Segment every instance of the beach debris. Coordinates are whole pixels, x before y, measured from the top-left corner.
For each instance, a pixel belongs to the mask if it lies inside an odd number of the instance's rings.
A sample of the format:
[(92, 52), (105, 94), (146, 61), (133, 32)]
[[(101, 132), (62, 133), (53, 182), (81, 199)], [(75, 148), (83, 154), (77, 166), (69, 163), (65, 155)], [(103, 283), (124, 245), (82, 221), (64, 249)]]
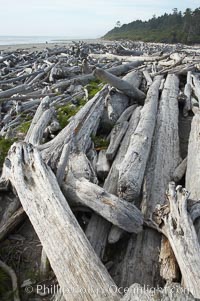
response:
[[(120, 288), (130, 288), (130, 292), (138, 282), (143, 287), (164, 288), (158, 292), (155, 288), (156, 300), (167, 300), (170, 287), (174, 287), (176, 281), (182, 290), (175, 295), (178, 300), (200, 298), (199, 287), (200, 272), (199, 221), (200, 212), (199, 151), (200, 52), (198, 46), (173, 45), (125, 41), (90, 43), (75, 41), (64, 46), (52, 47), (48, 44), (44, 50), (19, 50), (1, 52), (0, 61), (0, 162), (4, 162), (0, 182), (0, 195), (8, 200), (5, 208), (1, 205), (0, 238), (1, 244), (10, 236), (13, 243), (26, 243), (23, 234), (13, 232), (29, 218), (41, 244), (41, 252), (37, 269), (41, 281), (48, 281), (52, 274), (57, 278), (61, 291), (54, 292), (53, 301), (82, 300), (138, 300), (153, 297), (145, 290), (131, 294)], [(23, 282), (23, 287), (33, 283)], [(167, 280), (167, 288), (163, 286)]]

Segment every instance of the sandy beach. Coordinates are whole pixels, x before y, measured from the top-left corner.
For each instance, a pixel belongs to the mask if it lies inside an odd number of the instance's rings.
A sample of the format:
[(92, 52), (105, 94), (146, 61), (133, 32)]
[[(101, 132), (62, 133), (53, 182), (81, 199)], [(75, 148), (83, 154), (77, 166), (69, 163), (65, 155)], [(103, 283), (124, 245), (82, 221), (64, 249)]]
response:
[[(47, 43), (38, 43), (24, 44), (6, 45), (0, 45), (0, 52), (10, 51), (23, 50), (30, 51), (28, 52), (35, 51), (40, 51), (46, 48), (50, 48), (61, 47), (66, 46), (74, 42), (71, 40), (66, 40), (65, 42), (61, 42)], [(87, 43), (111, 43), (110, 41), (106, 41), (101, 39), (84, 39), (83, 41)], [(81, 39), (79, 40), (73, 40), (77, 42), (82, 40)]]

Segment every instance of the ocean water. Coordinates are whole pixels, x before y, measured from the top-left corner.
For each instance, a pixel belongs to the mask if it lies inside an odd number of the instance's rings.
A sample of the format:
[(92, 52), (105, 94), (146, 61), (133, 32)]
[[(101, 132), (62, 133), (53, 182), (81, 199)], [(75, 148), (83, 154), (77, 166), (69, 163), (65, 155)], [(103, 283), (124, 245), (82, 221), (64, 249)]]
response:
[(65, 43), (69, 42), (73, 40), (77, 40), (77, 38), (73, 38), (54, 36), (0, 36), (0, 45), (9, 45), (28, 44), (35, 44), (48, 42), (49, 43), (60, 43), (65, 42)]

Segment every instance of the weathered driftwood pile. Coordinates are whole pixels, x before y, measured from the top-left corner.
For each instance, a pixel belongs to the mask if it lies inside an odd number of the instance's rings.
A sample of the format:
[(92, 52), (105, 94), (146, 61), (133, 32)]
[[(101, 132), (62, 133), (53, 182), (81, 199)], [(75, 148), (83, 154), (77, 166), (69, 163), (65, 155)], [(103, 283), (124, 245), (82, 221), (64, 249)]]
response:
[[(200, 94), (200, 57), (197, 49), (187, 47), (126, 42), (105, 45), (101, 44), (74, 44), (67, 47), (28, 53), (24, 51), (4, 54), (0, 57), (1, 70), (0, 91), (1, 111), (1, 137), (19, 137), (18, 127), (28, 113), (33, 119), (24, 140), (13, 144), (5, 160), (1, 180), (1, 190), (10, 190), (9, 182), (17, 197), (5, 211), (0, 224), (0, 240), (5, 239), (17, 226), (27, 214), (43, 246), (41, 257), (41, 273), (46, 274), (49, 260), (63, 293), (56, 295), (54, 300), (131, 300), (167, 300), (193, 300), (200, 297), (200, 250), (199, 241), (200, 225), (199, 221), (200, 211), (200, 176), (200, 114), (199, 110)], [(55, 108), (71, 102), (74, 107), (83, 96), (87, 100), (88, 94), (85, 86), (96, 78), (105, 84), (69, 121), (61, 131)], [(86, 226), (82, 230), (73, 212), (78, 212), (87, 217)], [(95, 146), (95, 137), (101, 137), (108, 146)], [(134, 284), (123, 298), (123, 293)], [(153, 293), (148, 288), (157, 287)], [(163, 290), (158, 289), (167, 283)], [(16, 289), (16, 278), (13, 283)], [(20, 300), (17, 294), (15, 300)]]

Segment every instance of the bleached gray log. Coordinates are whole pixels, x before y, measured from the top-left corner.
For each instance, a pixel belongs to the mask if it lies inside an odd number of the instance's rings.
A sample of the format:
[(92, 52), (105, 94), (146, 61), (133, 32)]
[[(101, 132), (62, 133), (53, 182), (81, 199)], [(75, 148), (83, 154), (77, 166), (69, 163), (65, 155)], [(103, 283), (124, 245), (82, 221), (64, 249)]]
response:
[(200, 286), (200, 259), (199, 255), (200, 251), (200, 246), (198, 240), (197, 234), (194, 227), (192, 220), (188, 212), (187, 207), (187, 203), (190, 193), (185, 189), (180, 186), (175, 187), (175, 182), (170, 182), (167, 196), (169, 204), (168, 205), (168, 211), (165, 206), (158, 207), (155, 211), (154, 219), (158, 224), (160, 228), (163, 233), (168, 239), (172, 248), (180, 268), (185, 288), (194, 295), (195, 299), (200, 297), (199, 284)]
[(111, 132), (110, 141), (109, 145), (106, 151), (106, 156), (109, 161), (112, 161), (115, 156), (120, 145), (121, 141), (123, 138), (125, 134), (129, 124), (128, 121), (120, 122), (118, 121), (116, 125), (114, 127)]
[[(136, 107), (136, 108), (133, 112), (131, 118), (129, 122), (129, 126), (125, 135), (121, 143), (120, 147), (111, 167), (109, 174), (104, 183), (104, 188), (111, 193), (117, 195), (117, 186), (119, 175), (119, 167), (124, 158), (128, 148), (130, 142), (130, 138), (132, 134), (135, 130), (138, 124), (140, 117), (141, 109), (140, 107)], [(121, 238), (124, 232), (123, 230), (113, 225), (109, 234), (109, 240), (117, 242), (116, 239), (118, 238), (116, 237)], [(114, 236), (111, 236), (113, 232)]]
[(5, 91), (1, 91), (0, 94), (0, 98), (3, 98), (10, 97), (15, 94), (23, 92), (24, 93), (25, 93), (31, 90), (33, 88), (28, 87), (28, 85), (24, 84), (20, 85), (19, 85), (13, 88), (11, 88)]
[[(179, 80), (177, 76), (169, 74), (166, 79), (165, 86), (160, 99), (155, 130), (150, 154), (145, 173), (143, 188), (143, 197), (141, 206), (143, 214), (147, 219), (151, 217), (158, 202), (162, 205), (165, 201), (166, 188), (173, 175), (174, 171), (181, 161), (179, 153), (178, 113), (179, 114), (177, 97), (179, 92)], [(162, 283), (159, 274), (159, 252), (161, 240), (161, 235), (154, 230), (147, 228), (145, 228), (143, 232), (139, 234), (136, 243), (134, 254), (129, 269), (131, 270), (133, 266), (135, 271), (141, 271), (141, 273), (132, 274), (132, 283), (137, 282), (143, 285), (145, 284), (152, 286)], [(146, 255), (146, 250), (148, 250), (148, 255)]]
[(190, 70), (187, 74), (187, 82), (184, 88), (184, 94), (186, 97), (186, 98), (183, 110), (183, 114), (184, 116), (188, 116), (188, 112), (192, 109), (191, 97), (192, 91), (192, 81), (191, 72)]
[(94, 171), (96, 171), (96, 166), (98, 155), (96, 150), (94, 146), (94, 142), (93, 144), (92, 142), (91, 147), (87, 153), (86, 152), (87, 157), (92, 165)]
[(113, 244), (117, 243), (123, 236), (124, 235), (124, 231), (116, 226), (113, 226), (112, 224), (112, 226), (109, 233), (108, 238), (108, 243)]
[(32, 80), (28, 82), (29, 87), (30, 86), (32, 85), (38, 81), (45, 75), (53, 68), (54, 64), (50, 64), (52, 65), (45, 67), (47, 68), (44, 68), (43, 72), (35, 76)]
[[(8, 178), (14, 186), (22, 204), (40, 240), (49, 259), (52, 268), (57, 278), (64, 295), (65, 299), (71, 301), (75, 300), (79, 301), (84, 300), (108, 300), (119, 301), (118, 295), (114, 292), (113, 287), (114, 283), (106, 270), (94, 252), (71, 211), (58, 185), (55, 177), (52, 171), (43, 161), (38, 151), (29, 144), (21, 143), (17, 143), (11, 148), (8, 159), (10, 163), (5, 172)], [(84, 274), (84, 278), (79, 276)]]
[[(106, 98), (105, 105), (105, 107), (101, 122), (102, 127), (105, 128), (109, 127), (114, 125), (126, 109), (131, 102), (131, 99), (127, 96), (120, 92), (115, 90), (116, 89), (111, 89), (110, 92)], [(126, 74), (122, 79), (131, 85), (137, 88), (140, 86), (141, 80), (142, 77), (140, 72), (136, 70), (134, 70)]]
[[(161, 205), (165, 199), (165, 193), (167, 184), (171, 179), (176, 168), (181, 163), (179, 145), (178, 122), (178, 117), (179, 113), (178, 108), (178, 103), (177, 99), (179, 91), (179, 80), (177, 76), (170, 73), (167, 77), (160, 101), (159, 106), (156, 125), (151, 152), (148, 162), (145, 177), (143, 189), (143, 197), (142, 208), (145, 215), (151, 216), (158, 201), (158, 199)], [(168, 162), (165, 164), (162, 162)]]
[(190, 198), (194, 200), (199, 200), (200, 198), (200, 188), (199, 183), (200, 185), (199, 179), (200, 181), (199, 174), (200, 166), (199, 155), (200, 139), (199, 135), (200, 129), (200, 110), (198, 110), (198, 111), (193, 118), (192, 122), (190, 136), (189, 138), (188, 153), (187, 167), (186, 174), (186, 187), (189, 192), (190, 190)]
[(68, 162), (71, 149), (70, 145), (69, 144), (65, 144), (67, 145), (64, 145), (60, 158), (59, 162), (58, 162), (56, 174), (57, 180), (59, 185), (61, 185), (62, 182), (64, 178), (65, 172), (66, 167)]
[(124, 111), (128, 107), (129, 103), (129, 99), (127, 96), (113, 88), (109, 90), (109, 92), (105, 99), (105, 106), (103, 114), (101, 121), (101, 124), (103, 128), (109, 128), (113, 126)]
[(152, 83), (153, 81), (150, 75), (146, 69), (145, 71), (144, 69), (143, 74), (146, 80), (148, 88)]
[[(198, 110), (193, 118), (191, 128), (189, 140), (188, 151), (187, 169), (186, 172), (186, 187), (189, 192), (190, 190), (190, 198), (195, 201), (198, 201), (200, 198), (200, 189), (199, 184), (200, 186), (199, 177), (200, 164), (199, 159), (199, 153), (200, 141), (199, 137), (200, 125), (200, 111), (198, 108)], [(195, 225), (198, 236), (199, 241), (200, 243), (200, 219), (198, 218)]]
[[(67, 172), (65, 179), (62, 185), (63, 192), (68, 199), (73, 202), (80, 203), (89, 207), (108, 220), (117, 225), (123, 228), (128, 226), (129, 230), (132, 228), (132, 231), (141, 231), (143, 221), (140, 213), (136, 207), (131, 204), (126, 203), (126, 201), (123, 205), (123, 201), (113, 195), (108, 193), (102, 188), (88, 181), (96, 182), (94, 172), (92, 169), (92, 167), (87, 159), (83, 154), (79, 153), (78, 155), (76, 154), (71, 155), (66, 172)], [(132, 225), (129, 227), (127, 222), (123, 225), (123, 215), (126, 214), (128, 219), (129, 214), (128, 211), (129, 209), (132, 213), (132, 222), (130, 219), (129, 223)], [(139, 227), (138, 230), (134, 230), (135, 227)], [(77, 191), (76, 187), (80, 187)], [(127, 207), (129, 204), (131, 207)]]
[(123, 160), (120, 164), (119, 171), (118, 190), (118, 194), (124, 199), (129, 201), (133, 201), (138, 198), (140, 193), (146, 166), (149, 155), (156, 119), (158, 103), (159, 93), (159, 89), (162, 77), (160, 76), (156, 78), (149, 89), (146, 100), (145, 99), (145, 104), (141, 111), (141, 117), (138, 125), (135, 131), (131, 136), (129, 146), (127, 150), (126, 154)]
[(30, 140), (35, 127), (37, 126), (37, 124), (39, 121), (43, 113), (48, 109), (49, 109), (50, 103), (50, 98), (47, 96), (43, 98), (39, 106), (38, 107), (33, 119), (30, 126), (25, 138), (25, 141), (29, 142)]
[(0, 85), (2, 85), (8, 83), (13, 83), (24, 80), (25, 79), (32, 76), (35, 76), (43, 72), (42, 70), (38, 70), (38, 71), (30, 73), (30, 74), (28, 73), (23, 75), (8, 79), (4, 80), (2, 80), (0, 81)]
[(193, 296), (178, 283), (167, 283), (163, 289), (154, 287), (156, 288), (155, 289), (151, 288), (152, 289), (148, 288), (147, 289), (143, 286), (138, 284), (132, 284), (125, 296), (120, 300), (123, 301), (156, 301), (187, 301), (198, 301)]
[[(105, 247), (107, 242), (107, 238), (111, 225), (111, 224), (102, 217), (101, 216), (94, 213), (93, 213), (89, 222), (86, 229), (85, 234), (92, 246), (95, 252), (101, 260), (102, 259), (103, 259), (105, 251)], [(95, 238), (98, 236), (98, 239)]]
[(145, 94), (137, 88), (134, 88), (136, 87), (130, 85), (128, 82), (121, 79), (102, 69), (98, 68), (96, 68), (94, 72), (94, 75), (99, 79), (110, 84), (112, 86), (121, 91), (126, 95), (130, 97), (135, 100), (136, 103), (139, 102), (143, 103), (144, 97), (145, 99)]
[(98, 158), (96, 167), (96, 171), (99, 178), (99, 179), (104, 180), (107, 176), (109, 172), (110, 168), (110, 164), (106, 156), (106, 150), (100, 150), (99, 155), (98, 153)]
[(65, 171), (65, 177), (64, 181), (66, 181), (66, 177), (68, 172), (71, 173), (73, 173), (74, 177), (78, 179), (80, 178), (84, 178), (91, 182), (97, 184), (98, 182), (98, 178), (97, 180), (96, 174), (90, 162), (86, 156), (83, 152), (72, 152), (69, 157), (68, 164)]
[(149, 62), (153, 62), (157, 60), (161, 60), (166, 58), (169, 57), (170, 54), (167, 54), (163, 56), (138, 56), (120, 56), (113, 54), (108, 53), (104, 54), (97, 54), (91, 53), (89, 56), (93, 58), (104, 58), (114, 60), (118, 60), (124, 62), (142, 62), (140, 63)]
[(127, 82), (131, 85), (137, 88), (139, 88), (140, 84), (141, 84), (142, 76), (142, 72), (141, 72), (137, 70), (133, 70), (133, 71), (128, 72), (122, 79)]
[[(88, 84), (90, 81), (95, 80), (95, 76), (92, 74), (87, 74), (89, 75), (84, 75), (77, 77), (73, 79), (67, 80), (62, 81), (51, 86), (53, 87), (50, 87), (54, 90), (60, 88), (64, 88), (68, 87), (72, 84), (80, 84), (80, 83), (84, 85)], [(118, 66), (107, 69), (107, 71), (117, 76), (121, 75), (128, 72), (130, 70), (139, 66), (143, 63), (143, 60), (138, 60), (136, 61)]]
[(70, 201), (80, 203), (92, 209), (97, 213), (115, 225), (129, 232), (134, 233), (139, 233), (142, 229), (143, 219), (141, 214), (139, 210), (133, 205), (109, 193), (99, 186), (90, 182), (84, 178), (75, 178), (73, 174), (69, 171), (62, 185), (62, 189), (64, 194)]
[[(40, 118), (34, 126), (31, 133), (29, 131), (29, 138), (28, 142), (36, 146), (41, 144), (43, 136), (44, 133), (46, 128), (50, 122), (52, 118), (55, 113), (55, 112), (54, 108), (50, 108), (43, 112), (43, 113)], [(27, 141), (27, 138), (24, 139)]]
[(140, 117), (140, 113), (141, 107), (136, 107), (136, 108), (133, 112), (131, 118), (129, 122), (129, 126), (125, 135), (122, 141), (119, 149), (111, 167), (111, 169), (108, 176), (105, 181), (104, 186), (105, 190), (108, 191), (113, 194), (117, 195), (117, 189), (118, 175), (119, 177), (118, 171), (119, 165), (123, 160), (127, 151), (131, 135), (135, 130), (138, 124)]
[(108, 91), (108, 87), (106, 86), (99, 92), (81, 108), (79, 112), (73, 117), (71, 122), (52, 140), (38, 147), (42, 153), (43, 158), (50, 163), (53, 169), (57, 169), (57, 165), (64, 145), (69, 143), (73, 143), (73, 145), (77, 147), (78, 150), (82, 151), (86, 151), (88, 147), (88, 142), (92, 141), (90, 138), (92, 133), (96, 130), (100, 120), (103, 111), (104, 105), (104, 98)]
[(132, 234), (129, 240), (126, 251), (124, 250), (123, 262), (119, 272), (120, 274), (120, 281), (119, 286), (125, 287), (129, 286), (133, 283), (137, 283), (151, 287), (163, 284), (160, 275), (160, 266), (159, 262), (160, 246), (161, 235), (156, 230), (148, 228), (144, 228), (144, 230), (136, 236), (137, 235)]
[(182, 179), (186, 172), (187, 164), (187, 157), (183, 160), (182, 161), (179, 165), (178, 165), (173, 174), (173, 179), (175, 182), (179, 182)]

